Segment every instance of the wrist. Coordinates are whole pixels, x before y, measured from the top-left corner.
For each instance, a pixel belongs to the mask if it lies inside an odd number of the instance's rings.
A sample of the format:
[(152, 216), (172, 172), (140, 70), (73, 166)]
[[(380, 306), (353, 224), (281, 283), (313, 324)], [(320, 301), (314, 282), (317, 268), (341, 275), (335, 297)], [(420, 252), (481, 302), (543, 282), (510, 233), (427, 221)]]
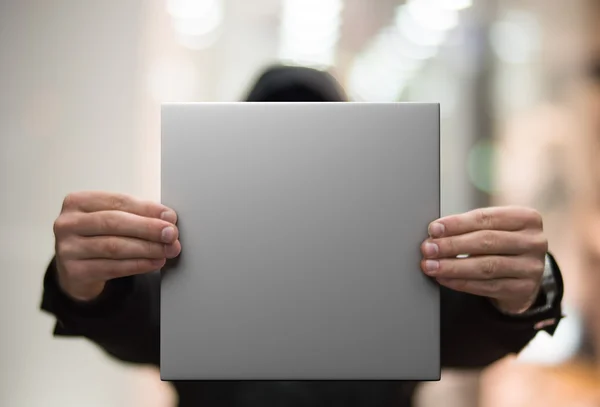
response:
[(534, 307), (539, 301), (541, 293), (541, 286), (538, 286), (535, 292), (527, 301), (519, 300), (508, 300), (490, 299), (492, 303), (498, 310), (504, 314), (508, 315), (517, 316), (522, 315), (526, 313)]
[(99, 283), (90, 284), (74, 286), (69, 286), (59, 281), (59, 286), (63, 293), (72, 299), (79, 302), (90, 302), (95, 300), (101, 295), (104, 290), (105, 286), (105, 282)]
[(545, 266), (544, 271), (539, 283), (537, 284), (535, 292), (531, 296), (530, 300), (520, 305), (506, 301), (492, 300), (493, 305), (502, 313), (511, 316), (524, 317), (545, 315), (557, 308), (560, 313), (560, 303), (562, 299), (563, 291), (562, 277), (554, 259), (550, 253), (547, 253), (545, 260)]
[(104, 282), (82, 283), (76, 283), (64, 277), (64, 273), (61, 267), (58, 263), (56, 265), (57, 269), (56, 278), (59, 288), (66, 296), (75, 301), (80, 302), (89, 302), (98, 298), (104, 290), (106, 283)]

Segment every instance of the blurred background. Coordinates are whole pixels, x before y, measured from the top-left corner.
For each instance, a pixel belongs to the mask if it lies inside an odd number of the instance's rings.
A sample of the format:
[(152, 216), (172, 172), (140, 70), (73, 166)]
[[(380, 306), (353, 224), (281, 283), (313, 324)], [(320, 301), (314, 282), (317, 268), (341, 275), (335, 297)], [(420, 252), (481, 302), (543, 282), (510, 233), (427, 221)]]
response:
[(504, 360), (482, 372), (445, 371), (440, 382), (422, 385), (415, 400), (418, 406), (490, 407), (600, 405), (597, 354), (600, 344), (600, 308), (595, 295), (600, 289), (600, 166), (594, 159), (600, 149), (600, 0), (114, 0), (92, 1), (58, 0), (0, 0), (0, 197), (2, 204), (0, 239), (1, 298), (0, 397), (1, 406), (174, 406), (174, 395), (154, 370), (135, 368), (114, 362), (85, 340), (52, 339), (53, 319), (39, 311), (43, 272), (53, 252), (52, 224), (67, 192), (85, 189), (113, 190), (151, 199), (159, 198), (160, 102), (239, 101), (263, 68), (278, 61), (330, 70), (355, 101), (424, 101), (441, 103), (442, 123), (443, 212), (447, 215), (486, 205), (513, 204), (533, 206), (543, 214), (550, 245), (562, 268), (566, 284), (565, 318), (553, 338), (541, 333), (517, 359)]

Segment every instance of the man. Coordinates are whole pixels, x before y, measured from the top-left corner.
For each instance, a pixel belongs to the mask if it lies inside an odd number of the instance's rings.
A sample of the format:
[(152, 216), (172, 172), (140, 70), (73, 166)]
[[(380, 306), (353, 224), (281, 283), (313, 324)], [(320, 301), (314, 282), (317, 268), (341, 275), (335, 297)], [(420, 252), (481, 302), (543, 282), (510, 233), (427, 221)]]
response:
[[(66, 196), (60, 216), (55, 221), (56, 255), (46, 272), (42, 308), (57, 317), (55, 335), (81, 336), (90, 339), (115, 358), (132, 363), (159, 365), (159, 273), (152, 272), (178, 256), (182, 248), (178, 239), (176, 211), (160, 204), (105, 192), (80, 192)], [(562, 280), (557, 266), (547, 251), (540, 215), (528, 208), (505, 207), (483, 209), (441, 219), (429, 225), (430, 238), (422, 244), (422, 270), (441, 284), (442, 318), (442, 366), (447, 367), (483, 367), (508, 354), (519, 351), (543, 328), (552, 334), (561, 316)], [(213, 382), (175, 382), (181, 406), (239, 407), (254, 406), (308, 407), (321, 406), (409, 406), (414, 383), (392, 382)], [(247, 101), (319, 101), (342, 102), (345, 98), (341, 89), (332, 77), (322, 72), (305, 68), (275, 67), (266, 71), (249, 94)], [(470, 255), (466, 258), (456, 258), (465, 253)]]

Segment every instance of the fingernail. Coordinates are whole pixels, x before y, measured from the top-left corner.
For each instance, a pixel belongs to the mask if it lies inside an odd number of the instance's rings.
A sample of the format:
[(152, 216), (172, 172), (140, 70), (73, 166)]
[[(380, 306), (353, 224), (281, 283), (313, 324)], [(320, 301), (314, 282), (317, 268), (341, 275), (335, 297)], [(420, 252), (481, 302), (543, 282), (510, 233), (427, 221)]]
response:
[(168, 259), (171, 259), (175, 257), (179, 254), (177, 246), (173, 244), (168, 244), (170, 245), (165, 245), (165, 254)]
[(172, 243), (175, 237), (175, 230), (174, 228), (169, 226), (169, 227), (164, 228), (162, 231), (161, 238), (164, 243)]
[(433, 275), (439, 268), (439, 262), (434, 260), (426, 260), (425, 265), (426, 270), (428, 274)]
[(439, 223), (435, 222), (437, 223), (432, 223), (429, 228), (429, 235), (432, 237), (442, 237), (445, 231), (445, 227), (443, 224)]
[(156, 259), (151, 261), (152, 265), (156, 267), (162, 267), (162, 266), (165, 261), (165, 259)]
[(429, 242), (425, 244), (425, 246), (424, 251), (426, 256), (429, 257), (433, 257), (437, 255), (439, 251), (438, 245), (434, 243)]
[(176, 214), (172, 211), (165, 211), (161, 214), (160, 218), (170, 223), (175, 223), (177, 219), (177, 218)]

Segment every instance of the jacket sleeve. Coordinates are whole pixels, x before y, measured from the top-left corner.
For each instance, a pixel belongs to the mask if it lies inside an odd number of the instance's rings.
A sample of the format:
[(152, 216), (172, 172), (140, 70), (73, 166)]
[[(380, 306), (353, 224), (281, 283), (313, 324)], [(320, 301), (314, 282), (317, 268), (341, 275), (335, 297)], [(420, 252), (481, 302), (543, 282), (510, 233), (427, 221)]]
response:
[(47, 269), (45, 276), (41, 309), (55, 316), (56, 320), (54, 335), (64, 337), (75, 336), (87, 338), (99, 346), (110, 355), (122, 361), (139, 364), (150, 364), (158, 366), (160, 353), (159, 340), (159, 303), (160, 273), (156, 272), (111, 280), (99, 298), (91, 302), (76, 302), (62, 292), (56, 278), (56, 268), (54, 258)]
[[(552, 335), (562, 317), (561, 303), (564, 289), (561, 272), (553, 257), (550, 255), (554, 277), (557, 283), (558, 292), (550, 309), (538, 315), (526, 317), (512, 316), (505, 315), (498, 311), (487, 298), (466, 294), (441, 287), (441, 360), (443, 368), (482, 368), (487, 366), (509, 354), (520, 352), (536, 335), (541, 329)], [(545, 302), (545, 296), (541, 302)]]
[[(86, 337), (117, 359), (131, 363), (159, 365), (160, 352), (159, 307), (160, 276), (158, 272), (112, 280), (98, 299), (89, 303), (80, 303), (72, 300), (63, 293), (57, 284), (55, 263), (52, 259), (44, 278), (44, 289), (41, 309), (56, 316), (54, 336), (73, 336)], [(543, 329), (552, 335), (562, 315), (561, 306), (563, 287), (560, 271), (554, 261), (555, 277), (558, 283), (559, 293), (553, 306), (549, 311), (534, 317), (522, 318), (503, 315), (485, 298), (441, 288), (441, 356), (442, 368), (482, 368), (509, 354), (521, 351), (539, 331), (535, 325), (546, 320), (557, 321)]]

